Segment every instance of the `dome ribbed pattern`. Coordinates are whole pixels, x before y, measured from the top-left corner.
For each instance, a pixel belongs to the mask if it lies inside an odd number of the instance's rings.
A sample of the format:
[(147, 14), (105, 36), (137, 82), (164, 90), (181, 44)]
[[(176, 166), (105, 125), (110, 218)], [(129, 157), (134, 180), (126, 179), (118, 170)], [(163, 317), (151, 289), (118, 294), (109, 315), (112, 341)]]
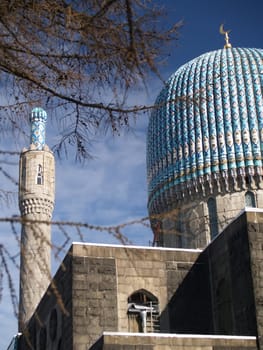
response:
[(173, 74), (156, 100), (156, 108), (151, 115), (148, 128), (147, 151), (147, 168), (149, 199), (148, 203), (150, 214), (164, 212), (174, 207), (178, 202), (189, 200), (195, 195), (239, 191), (248, 183), (252, 186), (261, 187), (262, 171), (263, 131), (263, 102), (262, 98), (263, 76), (263, 50), (259, 49), (233, 48), (228, 48), (207, 53), (191, 61), (180, 68)]

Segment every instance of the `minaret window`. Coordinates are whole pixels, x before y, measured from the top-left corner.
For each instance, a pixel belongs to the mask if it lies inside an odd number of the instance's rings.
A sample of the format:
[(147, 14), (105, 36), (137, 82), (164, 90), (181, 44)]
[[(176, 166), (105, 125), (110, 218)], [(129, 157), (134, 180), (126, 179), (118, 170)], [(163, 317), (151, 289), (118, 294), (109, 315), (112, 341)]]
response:
[(218, 229), (217, 210), (216, 202), (215, 198), (210, 197), (212, 198), (209, 198), (207, 203), (208, 209), (209, 220), (210, 234), (211, 239), (212, 239), (218, 235)]
[(149, 332), (158, 332), (160, 327), (159, 316), (159, 310), (158, 299), (154, 295), (147, 291), (143, 289), (135, 292), (128, 298), (128, 310), (127, 310), (129, 322), (129, 332), (142, 332), (144, 333)]
[(43, 174), (42, 165), (39, 164), (38, 166), (37, 173), (37, 183), (38, 185), (42, 185), (43, 183)]
[(251, 207), (255, 208), (256, 206), (255, 196), (253, 192), (249, 191), (247, 191), (245, 195), (245, 206), (247, 207)]
[(25, 185), (26, 173), (26, 157), (23, 157), (22, 159), (21, 176), (21, 183), (23, 187)]

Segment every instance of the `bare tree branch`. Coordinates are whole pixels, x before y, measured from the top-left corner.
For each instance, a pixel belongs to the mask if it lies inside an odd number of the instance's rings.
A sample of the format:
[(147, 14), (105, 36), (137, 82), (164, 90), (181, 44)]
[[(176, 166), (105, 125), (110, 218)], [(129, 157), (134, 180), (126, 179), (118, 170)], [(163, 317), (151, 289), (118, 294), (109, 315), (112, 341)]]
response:
[[(177, 38), (180, 23), (175, 24), (172, 28), (160, 28), (158, 19), (163, 13), (150, 1), (110, 0), (106, 1), (92, 0), (71, 1), (69, 4), (62, 0), (33, 1), (19, 0), (10, 1), (2, 0), (0, 7), (0, 75), (7, 83), (0, 86), (0, 92), (7, 102), (6, 104), (1, 103), (0, 114), (5, 113), (7, 108), (13, 113), (27, 116), (30, 108), (38, 104), (52, 111), (57, 117), (67, 115), (67, 132), (62, 131), (62, 136), (55, 150), (62, 152), (61, 144), (68, 145), (74, 136), (76, 150), (79, 159), (89, 158), (90, 141), (98, 128), (104, 128), (110, 125), (113, 132), (118, 132), (121, 128), (129, 126), (129, 117), (148, 110), (149, 106), (126, 104), (129, 93), (145, 82), (148, 74), (153, 71), (159, 77), (158, 66), (166, 50), (166, 44)], [(75, 126), (83, 121), (81, 132)]]

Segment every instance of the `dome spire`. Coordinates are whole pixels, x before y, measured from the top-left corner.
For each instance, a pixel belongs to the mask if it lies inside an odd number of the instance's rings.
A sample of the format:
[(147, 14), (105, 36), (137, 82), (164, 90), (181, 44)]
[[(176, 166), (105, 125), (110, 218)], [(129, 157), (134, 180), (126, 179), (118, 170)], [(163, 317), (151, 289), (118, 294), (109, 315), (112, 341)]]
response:
[(230, 30), (225, 31), (224, 29), (224, 25), (222, 24), (221, 23), (219, 30), (220, 34), (221, 34), (225, 36), (225, 43), (224, 47), (225, 49), (230, 48), (232, 47), (231, 43), (229, 41), (229, 35), (228, 35), (230, 31)]

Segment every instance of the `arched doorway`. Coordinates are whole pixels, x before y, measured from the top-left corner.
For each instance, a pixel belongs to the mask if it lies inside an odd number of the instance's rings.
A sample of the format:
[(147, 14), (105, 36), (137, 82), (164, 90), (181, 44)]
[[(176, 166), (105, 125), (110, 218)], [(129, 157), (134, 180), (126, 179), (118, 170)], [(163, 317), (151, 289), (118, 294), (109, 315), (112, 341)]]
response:
[(127, 310), (129, 322), (129, 332), (141, 332), (145, 333), (150, 331), (151, 333), (160, 331), (159, 311), (159, 305), (158, 298), (148, 291), (143, 289), (141, 289), (131, 294), (128, 298), (128, 310)]

